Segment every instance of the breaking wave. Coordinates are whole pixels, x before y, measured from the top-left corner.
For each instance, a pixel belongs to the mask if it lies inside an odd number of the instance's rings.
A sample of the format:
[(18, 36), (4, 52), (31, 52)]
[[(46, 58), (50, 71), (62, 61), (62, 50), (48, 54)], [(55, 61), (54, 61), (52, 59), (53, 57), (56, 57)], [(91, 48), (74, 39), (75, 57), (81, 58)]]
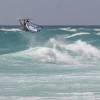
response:
[(1, 28), (0, 31), (6, 31), (10, 32), (11, 30), (11, 32), (22, 31), (18, 28), (14, 28), (10, 29), (5, 28)]
[(87, 62), (91, 62), (89, 61), (95, 60), (99, 61), (100, 59), (100, 51), (99, 49), (84, 41), (78, 40), (73, 43), (69, 43), (67, 44), (62, 41), (57, 41), (56, 39), (52, 38), (46, 43), (47, 44), (43, 47), (33, 47), (26, 50), (22, 51), (12, 54), (14, 56), (19, 56), (32, 59), (34, 63), (35, 62), (49, 63), (62, 64), (70, 64), (74, 65), (74, 64), (76, 65), (84, 63), (85, 61)]
[(64, 38), (71, 38), (76, 36), (85, 35), (91, 34), (86, 32), (81, 32), (79, 33), (73, 34), (66, 37)]
[(73, 29), (69, 27), (67, 28), (60, 28), (60, 30), (65, 31), (76, 32), (77, 30), (78, 29)]

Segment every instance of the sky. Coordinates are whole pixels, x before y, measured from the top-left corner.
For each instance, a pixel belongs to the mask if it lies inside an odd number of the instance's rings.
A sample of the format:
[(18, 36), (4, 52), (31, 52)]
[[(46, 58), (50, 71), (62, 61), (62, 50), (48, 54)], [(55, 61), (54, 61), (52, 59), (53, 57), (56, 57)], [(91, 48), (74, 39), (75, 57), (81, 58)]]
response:
[(32, 19), (33, 22), (42, 25), (100, 25), (100, 0), (0, 0), (0, 25), (14, 25), (19, 24), (18, 19), (21, 18), (28, 18)]

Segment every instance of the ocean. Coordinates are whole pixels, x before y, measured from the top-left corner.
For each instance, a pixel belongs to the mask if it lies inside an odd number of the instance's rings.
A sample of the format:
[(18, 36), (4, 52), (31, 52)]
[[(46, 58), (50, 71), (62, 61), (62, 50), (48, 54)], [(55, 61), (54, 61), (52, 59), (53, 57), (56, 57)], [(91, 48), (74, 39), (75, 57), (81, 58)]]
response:
[(29, 32), (25, 32), (21, 30), (17, 27), (11, 26), (0, 26), (0, 100), (100, 100), (100, 26), (48, 26), (44, 26), (42, 30), (39, 32), (33, 33)]

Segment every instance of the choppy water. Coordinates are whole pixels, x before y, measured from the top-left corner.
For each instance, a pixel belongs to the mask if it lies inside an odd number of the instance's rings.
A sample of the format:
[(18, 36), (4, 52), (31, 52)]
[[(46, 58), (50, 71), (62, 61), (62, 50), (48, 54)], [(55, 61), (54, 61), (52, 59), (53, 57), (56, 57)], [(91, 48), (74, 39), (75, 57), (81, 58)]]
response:
[(0, 100), (100, 100), (100, 28), (92, 27), (68, 27), (64, 26), (66, 27), (44, 27), (41, 32), (35, 33), (24, 32), (17, 28), (8, 28), (6, 27), (0, 28)]

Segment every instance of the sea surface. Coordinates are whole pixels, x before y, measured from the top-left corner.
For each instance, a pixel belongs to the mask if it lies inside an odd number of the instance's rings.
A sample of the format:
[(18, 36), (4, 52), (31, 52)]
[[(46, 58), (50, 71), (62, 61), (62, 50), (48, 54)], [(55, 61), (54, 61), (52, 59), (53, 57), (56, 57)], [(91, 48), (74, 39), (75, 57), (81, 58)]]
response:
[(42, 30), (41, 31), (36, 33), (26, 32), (22, 31), (19, 27), (9, 26), (0, 26), (0, 100), (100, 100), (100, 26), (54, 26), (50, 27), (44, 26)]

